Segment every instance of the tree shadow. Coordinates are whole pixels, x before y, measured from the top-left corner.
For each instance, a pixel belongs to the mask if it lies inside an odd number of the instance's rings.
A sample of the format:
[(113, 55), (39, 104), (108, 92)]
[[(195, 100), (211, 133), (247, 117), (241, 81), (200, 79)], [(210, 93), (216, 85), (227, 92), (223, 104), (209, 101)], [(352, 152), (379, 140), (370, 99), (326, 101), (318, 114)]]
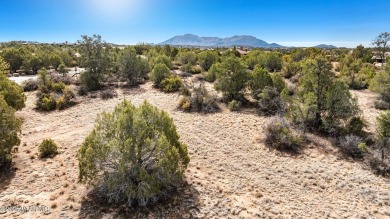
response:
[(133, 86), (128, 85), (124, 85), (120, 87), (121, 92), (122, 90), (123, 95), (127, 96), (132, 95), (140, 95), (146, 92), (148, 90), (146, 90), (140, 86), (139, 85)]
[(92, 193), (90, 193), (86, 196), (81, 204), (79, 215), (79, 218), (90, 218), (97, 219), (110, 217), (111, 218), (181, 218), (185, 217), (190, 218), (194, 218), (196, 213), (199, 213), (199, 192), (191, 185), (185, 182), (178, 187), (171, 197), (160, 201), (153, 205), (145, 207), (137, 206), (129, 207), (125, 205), (117, 204), (111, 204), (104, 201), (95, 199)]
[(7, 189), (9, 184), (11, 183), (13, 178), (14, 178), (17, 169), (12, 165), (14, 164), (7, 164), (9, 165), (5, 165), (1, 167), (0, 168), (0, 193), (1, 193)]

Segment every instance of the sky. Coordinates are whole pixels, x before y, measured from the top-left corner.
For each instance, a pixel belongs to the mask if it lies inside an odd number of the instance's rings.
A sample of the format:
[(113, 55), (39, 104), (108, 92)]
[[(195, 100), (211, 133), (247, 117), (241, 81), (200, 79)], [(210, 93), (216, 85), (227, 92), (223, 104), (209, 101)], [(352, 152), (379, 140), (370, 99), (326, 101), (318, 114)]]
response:
[(235, 35), (251, 35), (271, 43), (278, 43), (285, 46), (314, 46), (320, 44), (331, 44), (337, 46), (354, 47), (360, 44), (370, 46), (372, 40), (382, 32), (390, 32), (390, 1), (354, 0), (207, 0), (0, 0), (0, 42), (22, 40), (44, 42), (76, 42), (83, 35), (100, 34), (105, 41), (119, 44), (160, 43), (174, 36), (190, 33), (202, 36), (229, 37)]

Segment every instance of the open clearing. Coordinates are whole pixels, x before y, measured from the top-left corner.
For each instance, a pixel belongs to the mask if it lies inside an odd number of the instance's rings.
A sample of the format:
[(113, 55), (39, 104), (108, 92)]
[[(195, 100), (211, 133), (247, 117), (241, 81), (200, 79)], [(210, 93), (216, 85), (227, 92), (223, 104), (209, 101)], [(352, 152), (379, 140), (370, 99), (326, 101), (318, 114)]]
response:
[[(13, 160), (15, 164), (12, 172), (3, 178), (0, 191), (0, 206), (48, 206), (49, 212), (32, 211), (24, 212), (0, 210), (0, 218), (110, 218), (114, 217), (177, 218), (223, 218), (232, 217), (257, 218), (390, 218), (390, 184), (388, 180), (374, 175), (359, 162), (351, 162), (341, 158), (329, 141), (315, 137), (319, 145), (309, 145), (304, 154), (294, 157), (269, 150), (262, 142), (264, 133), (263, 126), (268, 122), (269, 118), (259, 116), (249, 109), (238, 113), (225, 110), (219, 113), (209, 115), (185, 113), (175, 110), (179, 94), (166, 94), (154, 89), (150, 82), (136, 88), (128, 89), (117, 88), (118, 98), (107, 100), (78, 97), (79, 104), (64, 111), (45, 113), (34, 111), (35, 93), (28, 93), (27, 107), (17, 114), (24, 118), (22, 141)], [(78, 173), (77, 151), (83, 140), (93, 128), (96, 115), (102, 111), (111, 111), (124, 97), (137, 105), (146, 100), (169, 113), (173, 118), (183, 141), (188, 145), (191, 162), (185, 174), (185, 185), (179, 188), (178, 195), (152, 207), (134, 210), (119, 206), (100, 206), (86, 197), (88, 191), (85, 186), (77, 183)], [(54, 159), (37, 159), (38, 145), (44, 138), (51, 138), (59, 144), (60, 153)], [(374, 122), (372, 113), (377, 113), (370, 104), (361, 107), (370, 125), (369, 130), (373, 129)], [(353, 92), (359, 97), (371, 99), (369, 92)], [(363, 98), (360, 103), (370, 103)]]

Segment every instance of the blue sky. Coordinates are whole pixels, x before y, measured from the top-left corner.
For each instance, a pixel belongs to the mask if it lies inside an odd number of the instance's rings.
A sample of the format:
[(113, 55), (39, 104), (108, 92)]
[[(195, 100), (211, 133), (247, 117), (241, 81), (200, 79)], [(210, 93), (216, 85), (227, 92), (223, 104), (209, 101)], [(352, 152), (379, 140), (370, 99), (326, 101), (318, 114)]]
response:
[(271, 43), (275, 42), (287, 46), (312, 46), (323, 43), (351, 47), (361, 44), (369, 46), (371, 41), (382, 32), (390, 32), (390, 1), (354, 0), (273, 0), (235, 0), (88, 0), (0, 0), (0, 41), (21, 40), (31, 40), (43, 42), (61, 42), (68, 41), (73, 42), (80, 39), (80, 35), (91, 35), (95, 33), (102, 35), (103, 39), (109, 42), (125, 44), (135, 44), (141, 42), (159, 43), (176, 35), (190, 33), (202, 36), (208, 36), (227, 37), (235, 35), (251, 35)]

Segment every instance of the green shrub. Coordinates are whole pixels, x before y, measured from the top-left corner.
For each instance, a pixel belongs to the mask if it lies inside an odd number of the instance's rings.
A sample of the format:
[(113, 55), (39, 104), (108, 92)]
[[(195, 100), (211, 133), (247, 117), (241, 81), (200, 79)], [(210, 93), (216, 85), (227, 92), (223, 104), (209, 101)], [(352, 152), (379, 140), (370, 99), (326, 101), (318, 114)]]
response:
[(182, 84), (180, 77), (176, 76), (170, 76), (161, 81), (160, 86), (165, 92), (173, 92), (177, 91), (181, 88)]
[(386, 110), (390, 109), (390, 83), (389, 86), (381, 89), (380, 91), (380, 95), (379, 99), (375, 101), (375, 108), (378, 109), (382, 110)]
[(58, 98), (56, 104), (57, 108), (60, 110), (64, 109), (66, 107), (65, 98), (62, 96)]
[(382, 100), (376, 100), (374, 103), (374, 107), (379, 110), (390, 110), (390, 103), (388, 103)]
[(194, 74), (198, 74), (202, 73), (202, 68), (199, 66), (191, 66), (191, 68), (190, 73)]
[(286, 108), (286, 104), (281, 98), (280, 94), (276, 88), (267, 86), (263, 90), (263, 92), (258, 95), (258, 105), (260, 113), (264, 114), (265, 115), (271, 115), (282, 114), (284, 113)]
[(31, 79), (29, 80), (28, 80), (22, 83), (24, 93), (25, 92), (29, 92), (38, 90), (38, 84), (37, 80)]
[(114, 90), (103, 90), (105, 91), (101, 91), (100, 94), (100, 98), (104, 100), (111, 99), (117, 97), (117, 92)]
[(257, 99), (259, 98), (259, 94), (262, 92), (265, 87), (274, 85), (273, 84), (273, 81), (270, 74), (265, 69), (258, 65), (256, 65), (254, 71), (251, 75), (249, 82), (249, 87), (252, 93), (253, 98)]
[(150, 104), (146, 101), (138, 107), (125, 100), (115, 107), (112, 113), (102, 113), (97, 117), (95, 128), (85, 140), (79, 150), (79, 180), (83, 183), (94, 186), (96, 191), (103, 197), (112, 202), (125, 203), (130, 206), (135, 202), (142, 206), (152, 203), (159, 198), (168, 194), (169, 189), (174, 187), (181, 182), (183, 175), (189, 161), (187, 146), (179, 141), (179, 136), (173, 121), (166, 112), (160, 110)]
[[(136, 54), (136, 52), (133, 48), (129, 47), (131, 48), (125, 48), (120, 56), (118, 61), (119, 75), (120, 75), (127, 79), (128, 84), (132, 85), (136, 85), (142, 82), (146, 76), (148, 71), (149, 71), (149, 67), (146, 59), (143, 58)], [(171, 63), (170, 62), (169, 58), (166, 64), (167, 64)]]
[(181, 71), (188, 74), (192, 72), (192, 65), (189, 63), (182, 65), (180, 69)]
[(86, 86), (80, 86), (78, 89), (77, 93), (79, 94), (77, 95), (84, 96), (88, 95), (88, 90), (84, 87)]
[(350, 134), (358, 136), (362, 136), (364, 133), (363, 129), (367, 126), (366, 122), (363, 118), (359, 117), (352, 117), (348, 123), (347, 122), (346, 129), (347, 133)]
[(36, 105), (38, 109), (41, 109), (45, 111), (50, 111), (56, 109), (56, 104), (57, 102), (53, 93), (48, 94), (42, 93), (44, 94), (41, 94), (37, 101)]
[(180, 95), (189, 96), (191, 96), (191, 92), (188, 85), (184, 83), (180, 84), (182, 85), (179, 90)]
[(233, 99), (240, 100), (244, 99), (244, 91), (246, 87), (247, 83), (250, 78), (250, 75), (244, 63), (238, 58), (234, 56), (227, 56), (221, 64), (222, 71), (218, 72), (216, 76), (217, 76), (217, 80), (215, 84), (216, 90), (221, 91), (226, 101), (233, 100)]
[(384, 161), (388, 155), (390, 147), (390, 111), (386, 111), (388, 112), (383, 113), (377, 117), (377, 132), (376, 143), (380, 150), (382, 161)]
[(342, 137), (339, 141), (339, 145), (341, 152), (345, 155), (354, 159), (362, 159), (364, 156), (364, 150), (361, 146), (361, 142), (362, 144), (363, 142), (362, 138), (359, 137), (354, 135), (348, 135), (344, 137)]
[(270, 72), (280, 71), (282, 67), (282, 63), (281, 54), (277, 52), (268, 52), (270, 53), (265, 53), (263, 59), (263, 64), (266, 69)]
[(1, 94), (0, 97), (0, 116), (1, 120), (0, 125), (0, 167), (4, 165), (8, 164), (12, 161), (12, 157), (11, 153), (13, 147), (20, 144), (19, 135), (21, 131), (21, 127), (22, 123), (21, 119), (15, 117), (15, 109), (8, 105)]
[(159, 86), (161, 82), (171, 74), (171, 73), (168, 67), (164, 64), (163, 64), (160, 63), (155, 65), (151, 73), (150, 78), (154, 83), (155, 86)]
[(348, 87), (344, 82), (340, 81), (335, 81), (329, 88), (327, 92), (326, 97), (325, 108), (327, 112), (323, 117), (323, 121), (322, 128), (326, 131), (330, 133), (335, 132), (340, 129), (343, 123), (345, 123), (359, 112), (358, 104), (357, 103), (357, 99), (353, 98), (350, 93)]
[(38, 99), (37, 97), (36, 105), (37, 109), (40, 109), (46, 111), (51, 111), (56, 109), (56, 108), (60, 110), (64, 109), (72, 104), (72, 99), (76, 97), (74, 93), (69, 87), (64, 84), (60, 82), (58, 85), (54, 85), (57, 84), (58, 83), (53, 83), (51, 84), (56, 86), (59, 88), (57, 88), (59, 92), (53, 90), (55, 89), (51, 85), (51, 89), (47, 88), (46, 86), (42, 85), (39, 87), (39, 91), (37, 94)]
[(63, 63), (61, 63), (58, 68), (58, 72), (62, 74), (63, 74), (64, 77), (67, 72), (68, 74), (68, 71), (67, 66)]
[(51, 74), (49, 78), (49, 80), (53, 83), (62, 83), (66, 85), (75, 84), (77, 83), (75, 78), (73, 78), (67, 75), (53, 74)]
[(62, 93), (66, 86), (63, 82), (58, 82), (60, 83), (52, 83), (51, 86), (54, 91), (58, 93)]
[(286, 78), (290, 78), (294, 76), (299, 74), (302, 70), (301, 64), (297, 62), (289, 62), (287, 63), (286, 63), (282, 70), (282, 76)]
[(211, 67), (218, 59), (219, 57), (218, 52), (214, 51), (204, 51), (200, 53), (199, 54), (198, 56), (199, 64), (205, 71), (208, 71)]
[(390, 65), (388, 68), (386, 65), (386, 70), (384, 70), (375, 74), (375, 75), (372, 79), (369, 84), (369, 89), (372, 91), (379, 93), (383, 93), (384, 90), (390, 86)]
[(219, 106), (217, 104), (217, 97), (214, 95), (209, 93), (202, 83), (198, 87), (194, 87), (192, 92), (190, 96), (185, 96), (179, 99), (178, 108), (178, 109), (189, 112), (189, 111), (193, 112), (212, 113), (216, 112), (219, 110)]
[(390, 164), (381, 159), (376, 156), (371, 156), (369, 160), (368, 158), (368, 163), (370, 167), (375, 174), (383, 176), (383, 177), (390, 176)]
[(209, 82), (214, 82), (216, 79), (216, 75), (221, 73), (223, 70), (220, 63), (216, 63), (212, 65), (208, 71), (209, 72), (204, 72), (205, 80)]
[(179, 99), (177, 108), (186, 112), (192, 111), (191, 110), (191, 97), (189, 96), (181, 96)]
[(68, 104), (71, 100), (71, 99), (75, 98), (76, 95), (75, 94), (68, 86), (66, 86), (62, 93), (62, 95)]
[(14, 82), (8, 79), (4, 74), (0, 74), (0, 95), (2, 95), (7, 104), (12, 107), (16, 110), (20, 110), (25, 107), (25, 103), (26, 97), (23, 91), (23, 88)]
[(230, 111), (239, 111), (241, 108), (242, 103), (241, 102), (236, 100), (232, 100), (230, 103), (229, 101), (228, 108)]
[(91, 73), (90, 71), (84, 71), (84, 72), (80, 74), (80, 81), (83, 86), (89, 91), (93, 91), (97, 90), (101, 88), (102, 75), (98, 74)]
[(293, 130), (291, 126), (285, 118), (279, 117), (274, 117), (268, 124), (265, 128), (265, 132), (266, 136), (265, 139), (265, 144), (271, 148), (282, 151), (287, 151), (297, 153), (301, 152), (303, 148), (303, 139), (300, 134), (298, 134)]
[(39, 154), (39, 157), (44, 158), (50, 157), (57, 154), (58, 152), (58, 148), (55, 142), (51, 139), (45, 139), (39, 146), (38, 150)]
[(152, 57), (150, 60), (150, 66), (152, 70), (155, 66), (155, 65), (160, 64), (165, 64), (168, 68), (172, 68), (172, 63), (169, 57), (165, 55), (159, 55), (155, 57)]
[(191, 51), (187, 51), (183, 50), (181, 51), (180, 51), (176, 58), (182, 65), (186, 65), (187, 64), (191, 65), (191, 66), (195, 64), (197, 59), (195, 52)]
[(283, 89), (287, 88), (286, 87), (286, 84), (284, 80), (279, 74), (275, 73), (273, 73), (272, 75), (271, 73), (272, 82), (274, 83), (272, 83), (275, 88), (276, 88), (279, 93), (283, 91)]

